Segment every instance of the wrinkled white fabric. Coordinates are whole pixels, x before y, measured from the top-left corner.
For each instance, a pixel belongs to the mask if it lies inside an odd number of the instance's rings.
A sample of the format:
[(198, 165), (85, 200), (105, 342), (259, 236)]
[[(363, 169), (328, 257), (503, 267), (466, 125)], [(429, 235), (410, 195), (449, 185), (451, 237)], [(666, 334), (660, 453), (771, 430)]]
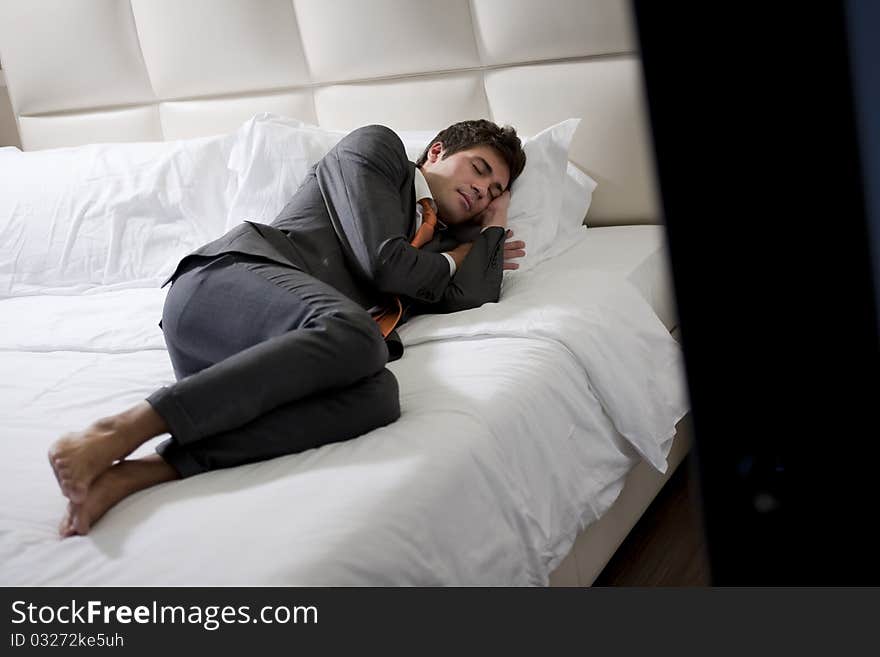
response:
[(662, 473), (667, 469), (661, 446), (675, 434), (675, 425), (688, 408), (680, 347), (636, 289), (622, 277), (597, 270), (584, 270), (548, 275), (536, 272), (527, 279), (519, 278), (508, 280), (502, 302), (449, 315), (419, 316), (398, 330), (405, 346), (409, 346), (437, 340), (470, 339), (485, 337), (518, 337), (558, 344), (568, 350), (584, 368), (590, 392), (596, 395), (617, 430), (628, 439), (637, 452)]

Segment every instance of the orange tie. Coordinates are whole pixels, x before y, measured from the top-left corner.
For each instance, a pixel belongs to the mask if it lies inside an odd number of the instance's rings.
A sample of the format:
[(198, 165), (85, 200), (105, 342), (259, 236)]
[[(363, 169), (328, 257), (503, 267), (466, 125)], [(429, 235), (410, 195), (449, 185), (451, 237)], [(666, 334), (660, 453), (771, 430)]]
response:
[(416, 248), (420, 248), (425, 244), (431, 241), (433, 237), (437, 221), (436, 214), (429, 200), (426, 198), (418, 200), (423, 209), (422, 218), (422, 223), (410, 244)]
[[(437, 221), (436, 214), (429, 200), (426, 198), (418, 200), (423, 209), (422, 216), (422, 223), (410, 244), (416, 248), (420, 248), (432, 240)], [(383, 337), (387, 337), (399, 322), (402, 315), (403, 309), (400, 299), (395, 296), (389, 306), (372, 315), (378, 324)]]

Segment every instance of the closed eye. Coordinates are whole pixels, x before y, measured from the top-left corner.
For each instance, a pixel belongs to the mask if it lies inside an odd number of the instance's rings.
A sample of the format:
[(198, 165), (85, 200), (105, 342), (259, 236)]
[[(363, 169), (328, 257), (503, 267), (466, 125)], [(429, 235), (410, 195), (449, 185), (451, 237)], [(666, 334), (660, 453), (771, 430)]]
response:
[[(484, 158), (478, 156), (476, 162), (472, 163), (474, 169), (479, 175), (484, 176), (492, 174), (493, 170), (491, 166)], [(500, 184), (496, 182), (490, 185), (491, 190), (490, 195), (493, 200), (499, 197), (504, 192)], [(485, 167), (485, 171), (481, 170), (477, 165), (478, 162)]]

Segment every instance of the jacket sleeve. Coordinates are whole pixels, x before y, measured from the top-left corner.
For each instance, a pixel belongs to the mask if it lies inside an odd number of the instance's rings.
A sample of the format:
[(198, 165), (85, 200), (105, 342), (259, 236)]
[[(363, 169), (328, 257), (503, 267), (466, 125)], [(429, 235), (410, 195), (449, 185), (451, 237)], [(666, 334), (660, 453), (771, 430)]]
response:
[(412, 193), (404, 187), (411, 182), (408, 160), (402, 143), (397, 135), (387, 127), (374, 125), (355, 130), (340, 141), (316, 166), (315, 173), (329, 215), (350, 265), (363, 278), (371, 282), (381, 292), (400, 295), (428, 303), (442, 299), (450, 281), (448, 260), (439, 253), (424, 252), (411, 246), (408, 239), (414, 208), (404, 208)]
[(415, 314), (424, 313), (450, 313), (477, 307), (490, 302), (499, 301), (503, 269), (503, 256), (502, 252), (505, 230), (500, 227), (492, 227), (482, 232), (474, 241), (473, 246), (447, 287), (439, 301), (428, 305), (419, 304), (414, 310)]

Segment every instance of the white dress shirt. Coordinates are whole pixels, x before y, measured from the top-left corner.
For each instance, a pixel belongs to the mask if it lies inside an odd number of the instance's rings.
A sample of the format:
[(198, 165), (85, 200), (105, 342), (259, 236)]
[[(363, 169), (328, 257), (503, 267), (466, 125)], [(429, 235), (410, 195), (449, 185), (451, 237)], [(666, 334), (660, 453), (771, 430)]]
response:
[[(417, 166), (415, 170), (414, 184), (416, 200), (416, 221), (415, 228), (417, 232), (423, 221), (422, 217), (423, 209), (419, 201), (423, 199), (428, 199), (436, 214), (437, 206), (434, 200), (426, 180), (420, 169)], [(451, 255), (445, 252), (441, 254), (447, 258), (450, 268), (450, 277), (454, 276), (457, 270), (455, 262)], [(445, 229), (446, 225), (437, 218), (437, 229)]]

